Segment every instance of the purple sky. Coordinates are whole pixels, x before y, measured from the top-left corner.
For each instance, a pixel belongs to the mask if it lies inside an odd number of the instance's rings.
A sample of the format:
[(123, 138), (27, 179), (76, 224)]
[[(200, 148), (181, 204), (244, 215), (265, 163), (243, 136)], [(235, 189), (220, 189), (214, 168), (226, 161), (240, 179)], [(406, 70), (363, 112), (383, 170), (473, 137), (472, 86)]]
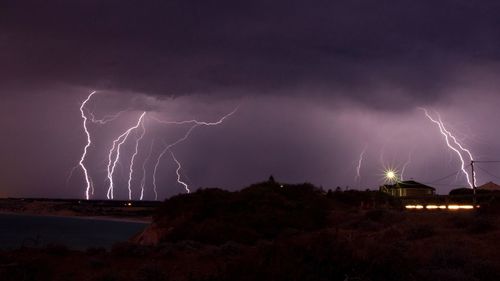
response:
[[(105, 125), (88, 125), (94, 142), (85, 161), (95, 184), (95, 198), (104, 198), (107, 188), (106, 176), (107, 154), (113, 140), (136, 121), (141, 112), (169, 120), (197, 119), (214, 122), (240, 105), (238, 111), (218, 127), (197, 127), (188, 140), (172, 149), (183, 166), (182, 177), (193, 188), (215, 186), (233, 190), (274, 175), (277, 180), (287, 182), (308, 182), (325, 187), (377, 188), (382, 183), (384, 166), (401, 170), (410, 157), (404, 176), (436, 187), (440, 193), (468, 185), (463, 174), (436, 181), (460, 170), (460, 163), (456, 154), (448, 149), (438, 127), (427, 119), (418, 106), (439, 112), (445, 124), (464, 146), (470, 149), (477, 160), (500, 160), (498, 121), (500, 117), (500, 3), (496, 1), (389, 1), (197, 1), (62, 1), (7, 1), (0, 2), (0, 196), (84, 198), (85, 185), (82, 171), (78, 168), (67, 183), (67, 176), (80, 159), (86, 140), (78, 107), (92, 90), (99, 90), (87, 107), (98, 117), (126, 110), (118, 119)], [(157, 157), (164, 142), (171, 142), (186, 132), (186, 126), (162, 126), (147, 118), (147, 133), (140, 147), (135, 169), (139, 171), (154, 138), (153, 158)], [(176, 165), (167, 154), (160, 165), (158, 181), (160, 199), (182, 192), (184, 188), (176, 182)], [(123, 146), (123, 157), (116, 171), (116, 198), (125, 198), (128, 162), (133, 151), (134, 136)], [(478, 164), (478, 184), (500, 179), (500, 164)], [(145, 198), (153, 199), (149, 162)], [(359, 178), (355, 177), (360, 154), (366, 148)], [(138, 171), (133, 178), (134, 198), (142, 175)]]

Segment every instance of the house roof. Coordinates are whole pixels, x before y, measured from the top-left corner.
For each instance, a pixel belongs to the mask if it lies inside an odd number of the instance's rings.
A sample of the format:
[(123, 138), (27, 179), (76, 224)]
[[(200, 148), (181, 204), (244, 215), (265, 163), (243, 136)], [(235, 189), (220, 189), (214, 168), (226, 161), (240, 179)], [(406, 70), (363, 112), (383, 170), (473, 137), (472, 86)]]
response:
[(415, 181), (411, 180), (407, 181), (404, 181), (398, 182), (392, 185), (385, 185), (383, 186), (389, 189), (412, 188), (426, 189), (437, 190), (434, 188)]
[(489, 190), (491, 191), (496, 190), (494, 191), (500, 190), (500, 185), (497, 184), (490, 181), (490, 182), (484, 184), (478, 187), (478, 189), (485, 190)]

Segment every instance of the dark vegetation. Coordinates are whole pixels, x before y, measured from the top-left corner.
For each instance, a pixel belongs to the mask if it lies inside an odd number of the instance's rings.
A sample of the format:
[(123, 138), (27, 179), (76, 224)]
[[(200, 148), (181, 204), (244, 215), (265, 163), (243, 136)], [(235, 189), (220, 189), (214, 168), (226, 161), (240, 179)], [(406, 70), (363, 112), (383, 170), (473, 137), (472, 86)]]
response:
[(192, 194), (176, 196), (165, 201), (155, 214), (154, 223), (143, 233), (126, 242), (118, 243), (109, 251), (99, 248), (90, 248), (84, 252), (73, 251), (61, 245), (50, 245), (44, 248), (22, 248), (14, 251), (0, 252), (0, 280), (187, 280), (192, 281), (231, 280), (364, 280), (368, 281), (385, 280), (500, 280), (500, 253), (497, 249), (500, 204), (493, 197), (477, 211), (450, 212), (442, 211), (405, 211), (396, 199), (374, 191), (325, 191), (310, 184), (285, 185), (272, 181), (256, 184), (237, 192), (229, 192), (213, 188), (200, 190)]
[[(465, 188), (460, 188), (454, 189), (449, 192), (449, 195), (455, 196), (466, 195), (472, 195), (473, 193), (473, 189), (464, 187)], [(500, 195), (500, 193), (499, 191), (491, 190), (480, 189), (476, 189), (476, 194), (480, 196), (483, 195), (487, 197), (498, 196)]]
[(323, 228), (327, 225), (327, 219), (331, 205), (327, 197), (319, 190), (310, 184), (281, 186), (276, 183), (254, 185), (239, 192), (230, 192), (217, 189), (205, 189), (188, 196), (177, 196), (167, 201), (160, 209), (154, 220), (160, 226), (167, 225), (173, 229), (161, 239), (164, 241), (192, 240), (210, 244), (222, 244), (228, 241), (249, 244), (262, 239), (274, 239), (283, 234), (311, 231)]

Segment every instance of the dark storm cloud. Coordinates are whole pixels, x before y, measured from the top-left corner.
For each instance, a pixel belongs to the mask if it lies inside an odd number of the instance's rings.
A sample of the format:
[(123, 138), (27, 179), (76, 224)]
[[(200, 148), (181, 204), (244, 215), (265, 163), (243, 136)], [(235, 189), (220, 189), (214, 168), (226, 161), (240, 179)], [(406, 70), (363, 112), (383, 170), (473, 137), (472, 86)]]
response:
[[(84, 184), (79, 168), (67, 184), (65, 178), (80, 158), (86, 141), (79, 109), (81, 103), (93, 88), (100, 91), (85, 108), (99, 119), (126, 110), (115, 121), (105, 125), (90, 124), (93, 141), (86, 163), (96, 183), (97, 198), (102, 198), (105, 187), (107, 153), (113, 140), (138, 119), (142, 111), (164, 120), (191, 120), (216, 121), (240, 104), (239, 111), (220, 126), (197, 128), (189, 139), (174, 149), (183, 164), (183, 172), (193, 187), (206, 186), (238, 188), (274, 174), (278, 180), (293, 182), (309, 181), (327, 187), (353, 185), (357, 188), (373, 188), (380, 184), (382, 168), (392, 164), (400, 168), (414, 150), (413, 160), (404, 173), (427, 184), (455, 171), (459, 165), (457, 156), (448, 151), (438, 129), (415, 107), (422, 106), (439, 111), (447, 125), (481, 159), (499, 159), (500, 151), (495, 146), (500, 136), (494, 128), (499, 118), (500, 2), (487, 0), (475, 3), (461, 0), (339, 1), (117, 1), (70, 1), (0, 0), (0, 166), (4, 172), (0, 178), (1, 191), (12, 196), (82, 197)], [(155, 124), (151, 118), (138, 158), (143, 161), (153, 139), (157, 139), (153, 158), (162, 150), (161, 145), (183, 134), (186, 128)], [(176, 184), (173, 162), (163, 159), (159, 176), (161, 198), (183, 191)], [(357, 182), (355, 176), (359, 155), (366, 146), (366, 157)], [(441, 191), (464, 185), (464, 177), (458, 176), (455, 182), (446, 182)], [(116, 177), (122, 193), (126, 173), (120, 170)], [(128, 142), (123, 151), (124, 162), (130, 156), (131, 146)], [(151, 169), (148, 165), (148, 198), (151, 198)], [(486, 173), (479, 180), (487, 180)]]
[(496, 1), (483, 1), (476, 3), (469, 1), (404, 1), (133, 1), (2, 1), (0, 19), (0, 38), (2, 67), (1, 74), (3, 83), (61, 83), (95, 88), (133, 91), (157, 95), (211, 94), (216, 93), (258, 95), (278, 94), (297, 95), (316, 94), (329, 97), (348, 97), (377, 107), (384, 106), (377, 101), (391, 91), (399, 92), (396, 103), (418, 102), (425, 103), (438, 99), (457, 66), (475, 63), (479, 60), (497, 60), (500, 40), (500, 4)]

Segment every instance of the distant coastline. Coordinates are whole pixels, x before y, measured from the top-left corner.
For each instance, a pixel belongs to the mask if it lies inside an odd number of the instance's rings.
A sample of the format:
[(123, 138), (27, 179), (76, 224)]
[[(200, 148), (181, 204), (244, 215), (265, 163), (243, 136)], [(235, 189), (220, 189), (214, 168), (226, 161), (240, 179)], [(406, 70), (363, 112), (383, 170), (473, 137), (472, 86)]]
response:
[(161, 202), (145, 202), (111, 201), (90, 201), (82, 200), (42, 199), (7, 198), (9, 199), (0, 199), (0, 214), (40, 216), (67, 217), (96, 220), (145, 223), (151, 223), (153, 214)]
[(124, 222), (137, 223), (150, 224), (152, 221), (152, 217), (141, 217), (127, 218), (123, 217), (101, 216), (87, 216), (75, 214), (49, 214), (24, 212), (0, 211), (0, 215), (17, 215), (21, 216), (44, 217), (68, 218), (70, 218), (89, 220), (111, 221), (120, 222)]

